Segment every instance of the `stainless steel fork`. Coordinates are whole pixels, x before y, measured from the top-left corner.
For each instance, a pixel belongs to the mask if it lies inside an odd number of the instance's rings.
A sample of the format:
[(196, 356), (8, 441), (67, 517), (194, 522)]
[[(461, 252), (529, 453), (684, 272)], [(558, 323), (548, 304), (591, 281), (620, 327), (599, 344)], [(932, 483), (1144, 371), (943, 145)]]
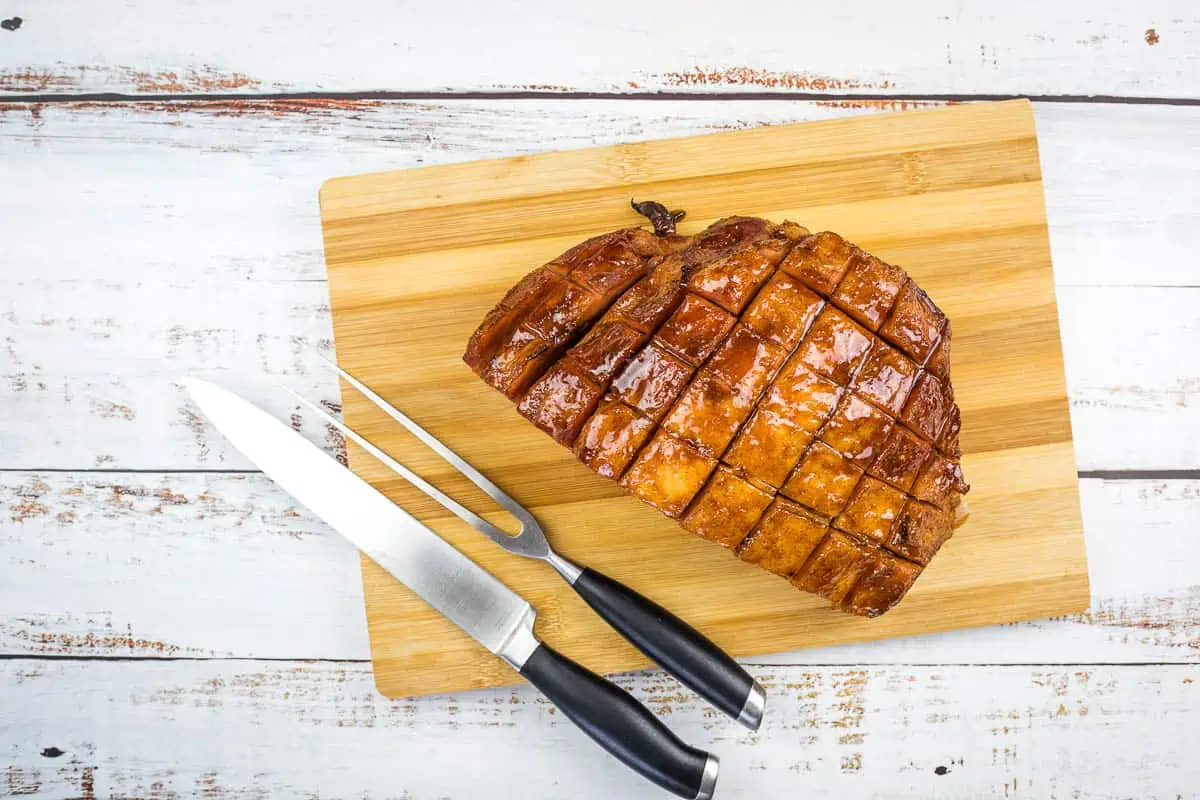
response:
[(297, 400), (402, 477), (507, 551), (548, 562), (602, 618), (647, 656), (722, 711), (754, 731), (760, 726), (765, 708), (765, 694), (761, 686), (726, 653), (684, 621), (628, 587), (592, 569), (575, 564), (554, 550), (534, 516), (474, 467), (348, 372), (326, 359), (326, 363), (347, 382), (486, 493), (521, 523), (519, 534), (510, 535), (445, 494), (320, 407), (295, 394)]

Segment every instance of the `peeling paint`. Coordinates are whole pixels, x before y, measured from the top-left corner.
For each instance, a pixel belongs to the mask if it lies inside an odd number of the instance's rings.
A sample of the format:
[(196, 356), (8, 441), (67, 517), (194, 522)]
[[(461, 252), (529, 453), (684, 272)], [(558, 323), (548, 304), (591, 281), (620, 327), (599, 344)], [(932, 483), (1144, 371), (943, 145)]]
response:
[(92, 413), (106, 419), (115, 419), (119, 418), (129, 421), (136, 419), (136, 412), (127, 405), (110, 401), (98, 401), (93, 399), (90, 402)]
[(11, 797), (35, 795), (41, 793), (42, 787), (40, 770), (26, 769), (10, 765), (4, 772), (4, 791), (0, 792), (0, 796)]
[(300, 335), (292, 335), (288, 337), (292, 348), (292, 369), (290, 373), (285, 370), (285, 374), (303, 375), (308, 373), (305, 363), (309, 348), (309, 341), (307, 337)]
[(185, 495), (171, 491), (169, 488), (164, 487), (156, 492), (156, 496), (165, 503), (173, 505), (185, 505), (190, 502)]
[(1091, 609), (1073, 617), (1075, 621), (1085, 624), (1116, 628), (1115, 637), (1125, 637), (1132, 631), (1142, 643), (1200, 651), (1200, 586), (1192, 586), (1182, 597), (1150, 597), (1133, 599), (1097, 600)]
[(325, 428), (325, 439), (327, 447), (331, 449), (338, 462), (344, 466), (348, 466), (348, 457), (346, 441), (344, 436), (336, 427), (331, 424), (326, 423)]
[(273, 117), (280, 118), (296, 116), (313, 117), (356, 116), (383, 106), (383, 101), (342, 98), (266, 99), (248, 98), (244, 100), (202, 100), (152, 104), (142, 109), (148, 111), (183, 113), (199, 113), (215, 117), (231, 118), (246, 117)]
[(890, 99), (875, 99), (865, 98), (857, 99), (819, 100), (814, 103), (817, 107), (847, 110), (867, 110), (893, 112), (914, 110), (924, 108), (933, 108), (959, 104), (955, 101), (894, 100)]
[(1136, 385), (1115, 385), (1094, 387), (1094, 396), (1083, 398), (1071, 397), (1070, 402), (1071, 409), (1084, 408), (1160, 412), (1175, 409), (1189, 409), (1195, 405), (1200, 392), (1200, 378), (1181, 376), (1160, 387), (1149, 388)]
[(704, 69), (696, 67), (688, 71), (667, 73), (651, 76), (653, 80), (671, 87), (699, 87), (726, 86), (765, 89), (781, 89), (801, 91), (834, 91), (875, 88), (882, 89), (890, 88), (892, 84), (888, 80), (878, 84), (849, 78), (840, 78), (796, 72), (779, 72), (749, 67), (730, 67), (722, 69)]
[(223, 328), (206, 328), (188, 329), (182, 326), (177, 325), (169, 328), (166, 332), (168, 354), (173, 357), (177, 355), (180, 345), (186, 341), (190, 343), (197, 353), (204, 355), (211, 351), (220, 352), (223, 344), (230, 346), (237, 346), (237, 332)]
[(13, 485), (0, 485), (0, 507), (6, 508), (14, 523), (43, 526), (42, 536), (51, 536), (47, 543), (64, 541), (56, 535), (66, 527), (77, 526), (93, 531), (99, 519), (104, 526), (113, 525), (108, 520), (122, 519), (121, 525), (139, 526), (139, 517), (170, 515), (170, 525), (155, 522), (154, 529), (164, 536), (168, 530), (189, 537), (197, 528), (195, 520), (212, 519), (206, 527), (227, 529), (252, 526), (256, 535), (281, 536), (299, 540), (317, 534), (320, 529), (312, 518), (299, 512), (294, 505), (265, 501), (255, 491), (243, 488), (246, 475), (231, 475), (199, 481), (200, 490), (185, 488), (198, 482), (187, 478), (184, 487), (177, 487), (174, 481), (148, 478), (142, 482), (132, 475), (120, 480), (106, 480), (100, 477), (55, 479), (53, 488), (38, 476)]
[(52, 90), (67, 89), (77, 86), (79, 82), (77, 78), (52, 72), (48, 70), (32, 68), (0, 69), (0, 90), (11, 92), (44, 92)]
[(80, 780), (81, 800), (96, 800), (94, 784), (94, 767), (86, 767), (83, 771)]
[[(332, 98), (264, 99), (248, 95), (244, 98), (224, 99), (111, 101), (63, 101), (54, 104), (56, 111), (93, 114), (112, 112), (128, 115), (195, 115), (214, 118), (283, 119), (293, 118), (326, 119), (361, 119), (364, 114), (381, 108), (386, 104), (377, 100)], [(6, 111), (17, 111), (31, 114), (31, 124), (40, 124), (44, 104), (21, 102), (4, 102), (0, 97), (0, 115)], [(241, 152), (241, 147), (229, 147), (228, 152)], [(4, 89), (2, 76), (0, 76), (0, 90)], [(180, 124), (175, 120), (169, 124)]]
[(223, 71), (210, 66), (190, 67), (180, 70), (145, 71), (126, 66), (59, 65), (52, 70), (43, 68), (21, 67), (0, 70), (0, 90), (15, 92), (38, 92), (70, 90), (82, 90), (86, 84), (99, 82), (132, 88), (135, 92), (147, 94), (186, 94), (226, 92), (263, 88), (264, 82), (241, 73)]
[(202, 463), (207, 461), (210, 451), (207, 438), (208, 432), (207, 426), (203, 418), (186, 407), (180, 407), (179, 412), (185, 426), (191, 430), (198, 451), (197, 460)]
[(13, 498), (8, 504), (12, 522), (23, 523), (35, 518), (47, 515), (51, 509), (41, 500), (51, 488), (39, 477), (35, 476), (27, 483), (19, 485), (12, 490)]
[(260, 88), (263, 82), (237, 72), (228, 73), (206, 66), (197, 68), (189, 68), (180, 72), (172, 71), (148, 72), (118, 68), (135, 84), (137, 92), (152, 93), (172, 93), (177, 94), (188, 93), (221, 92)]
[(835, 696), (839, 698), (836, 707), (842, 713), (840, 718), (832, 722), (833, 727), (860, 727), (865, 713), (863, 702), (863, 697), (868, 681), (868, 673), (864, 670), (854, 670), (846, 672), (835, 673)]
[[(31, 653), (42, 655), (86, 655), (171, 656), (184, 652), (180, 646), (160, 640), (136, 637), (128, 627), (125, 633), (106, 633), (96, 632), (76, 633), (58, 632), (26, 628), (18, 629), (6, 624), (0, 631), (3, 637), (22, 642)], [(186, 652), (203, 654), (190, 648)]]
[(218, 800), (228, 797), (228, 795), (218, 782), (218, 773), (210, 771), (198, 777), (195, 781), (194, 787), (196, 791), (195, 796), (205, 798), (209, 800)]

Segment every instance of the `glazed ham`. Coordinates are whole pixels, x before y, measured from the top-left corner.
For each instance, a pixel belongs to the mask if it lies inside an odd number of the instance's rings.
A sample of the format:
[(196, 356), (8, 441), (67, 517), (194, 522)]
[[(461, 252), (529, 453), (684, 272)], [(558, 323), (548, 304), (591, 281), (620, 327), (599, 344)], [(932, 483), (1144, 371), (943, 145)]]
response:
[(484, 380), (517, 403), (519, 412), (601, 474), (699, 535), (856, 615), (876, 617), (898, 603), (952, 531), (966, 486), (959, 466), (959, 414), (950, 381), (950, 323), (903, 270), (866, 253), (835, 234), (749, 217), (726, 217), (692, 238), (674, 235), (674, 216), (652, 203), (656, 233), (633, 227), (592, 238), (523, 278), (490, 312), (471, 338), (464, 359)]

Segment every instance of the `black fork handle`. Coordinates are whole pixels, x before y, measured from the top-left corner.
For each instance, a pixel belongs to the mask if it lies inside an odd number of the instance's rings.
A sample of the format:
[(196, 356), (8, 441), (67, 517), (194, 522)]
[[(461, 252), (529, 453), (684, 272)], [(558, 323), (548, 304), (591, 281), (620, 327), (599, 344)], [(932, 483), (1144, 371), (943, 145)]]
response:
[(574, 588), (596, 612), (648, 657), (723, 712), (752, 730), (757, 730), (761, 723), (765, 706), (765, 693), (752, 676), (731, 657), (693, 627), (657, 604), (621, 583), (590, 568), (584, 568), (573, 582)]

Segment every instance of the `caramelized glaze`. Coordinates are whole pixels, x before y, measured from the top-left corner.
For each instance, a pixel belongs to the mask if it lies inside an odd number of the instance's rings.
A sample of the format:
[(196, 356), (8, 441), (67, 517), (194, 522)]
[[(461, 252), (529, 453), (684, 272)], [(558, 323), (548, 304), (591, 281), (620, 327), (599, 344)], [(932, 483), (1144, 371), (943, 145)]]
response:
[(827, 231), (811, 235), (800, 226), (748, 217), (727, 217), (692, 237), (673, 235), (674, 214), (654, 203), (652, 209), (660, 235), (631, 228), (587, 240), (520, 281), (486, 317), (469, 342), (464, 359), (484, 380), (517, 401), (519, 413), (574, 452), (581, 461), (697, 534), (851, 613), (873, 618), (901, 599), (950, 534), (966, 486), (959, 463), (961, 419), (950, 381), (950, 322), (907, 273)]

